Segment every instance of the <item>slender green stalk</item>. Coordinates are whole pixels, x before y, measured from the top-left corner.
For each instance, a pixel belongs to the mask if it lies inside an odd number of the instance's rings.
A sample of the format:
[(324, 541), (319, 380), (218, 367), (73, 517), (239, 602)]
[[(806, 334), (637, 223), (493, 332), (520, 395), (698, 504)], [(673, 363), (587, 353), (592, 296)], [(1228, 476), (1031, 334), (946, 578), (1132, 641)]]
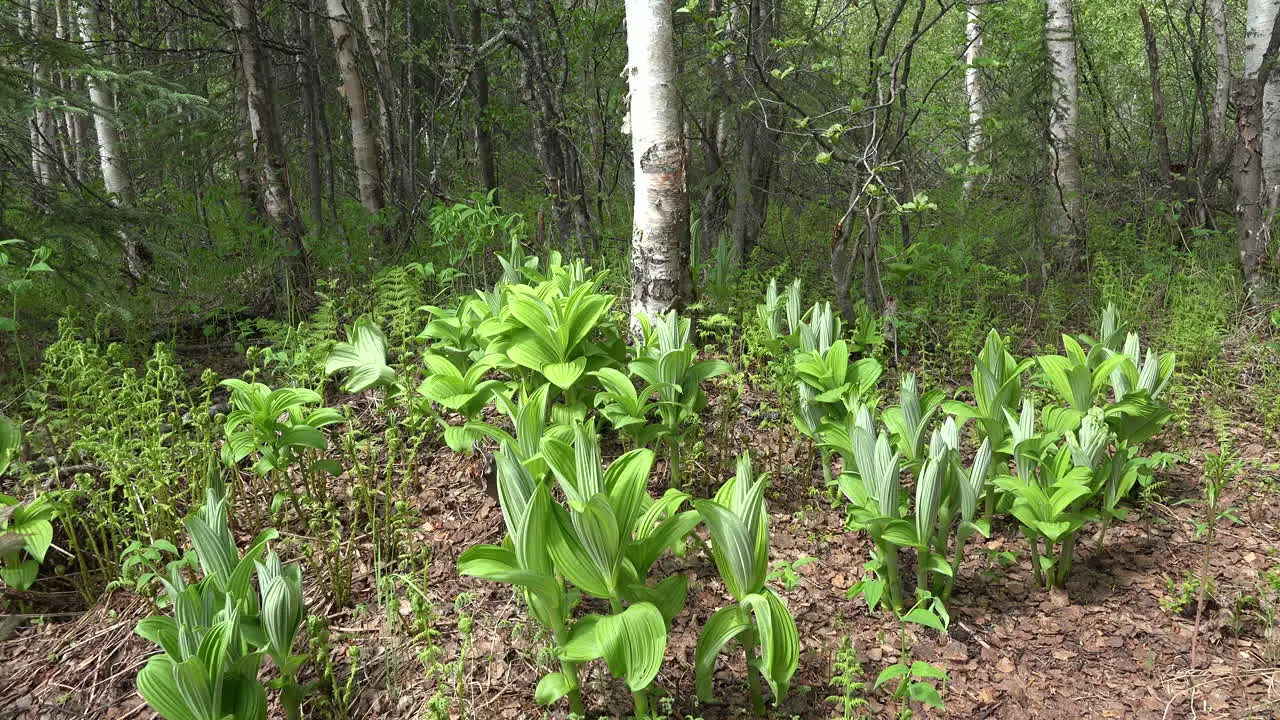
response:
[(1029, 534), (1028, 538), (1030, 545), (1031, 560), (1035, 579), (1038, 585), (1045, 587), (1045, 580), (1041, 570), (1039, 558), (1039, 534)]
[(670, 473), (670, 487), (677, 489), (682, 489), (682, 456), (679, 439), (675, 435), (671, 435), (668, 440)]
[(879, 550), (881, 557), (882, 568), (888, 588), (891, 604), (895, 610), (902, 610), (903, 596), (897, 554), (897, 546), (890, 543), (879, 543)]
[(832, 474), (832, 465), (830, 452), (825, 446), (820, 449), (824, 482), (824, 488), (833, 486), (834, 482)]
[(756, 653), (759, 641), (757, 632), (754, 626), (750, 630), (743, 632), (742, 643), (745, 650), (749, 690), (752, 703), (755, 714), (762, 717), (766, 714), (759, 674), (755, 661)]
[(927, 549), (920, 549), (918, 553), (916, 567), (916, 581), (918, 590), (929, 590), (929, 569), (931, 565), (931, 561), (932, 552)]
[(1057, 571), (1057, 578), (1055, 584), (1058, 587), (1064, 587), (1068, 575), (1072, 565), (1076, 535), (1075, 533), (1071, 533), (1062, 542)]

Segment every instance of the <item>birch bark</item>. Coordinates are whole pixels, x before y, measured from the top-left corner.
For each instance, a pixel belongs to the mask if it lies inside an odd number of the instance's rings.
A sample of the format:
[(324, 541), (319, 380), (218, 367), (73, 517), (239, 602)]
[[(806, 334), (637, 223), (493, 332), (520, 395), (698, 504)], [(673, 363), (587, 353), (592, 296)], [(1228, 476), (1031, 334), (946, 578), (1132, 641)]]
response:
[(1054, 269), (1071, 271), (1078, 268), (1084, 253), (1085, 219), (1083, 199), (1083, 186), (1077, 145), (1079, 114), (1077, 57), (1073, 16), (1073, 0), (1047, 0), (1046, 43), (1050, 60), (1052, 103), (1049, 122), (1049, 165), (1052, 180), (1048, 202), (1050, 257)]
[(691, 298), (692, 282), (689, 264), (689, 202), (686, 183), (687, 149), (681, 120), (680, 103), (677, 89), (671, 0), (627, 0), (625, 5), (629, 58), (626, 72), (630, 90), (630, 130), (632, 138), (634, 178), (631, 327), (637, 333), (641, 316), (651, 317), (681, 306)]

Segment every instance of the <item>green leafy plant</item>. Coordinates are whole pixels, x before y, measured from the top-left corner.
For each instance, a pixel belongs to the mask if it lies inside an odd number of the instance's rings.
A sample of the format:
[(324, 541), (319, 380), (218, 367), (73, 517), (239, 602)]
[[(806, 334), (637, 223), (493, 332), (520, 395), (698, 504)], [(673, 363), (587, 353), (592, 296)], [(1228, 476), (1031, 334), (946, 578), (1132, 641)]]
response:
[(345, 420), (340, 412), (328, 407), (310, 408), (305, 406), (321, 403), (322, 397), (313, 390), (297, 388), (281, 388), (274, 390), (260, 383), (249, 383), (236, 379), (226, 379), (221, 384), (231, 389), (231, 409), (224, 426), (226, 441), (222, 453), (223, 462), (233, 466), (255, 452), (259, 456), (252, 469), (259, 475), (282, 471), (295, 463), (304, 449), (325, 450), (328, 441), (320, 429)]
[[(273, 530), (261, 532), (244, 555), (239, 554), (227, 525), (226, 495), (215, 462), (210, 461), (205, 504), (187, 520), (187, 530), (204, 577), (190, 585), (175, 567), (167, 580), (162, 580), (174, 616), (152, 616), (140, 622), (135, 632), (161, 647), (162, 653), (152, 657), (137, 675), (138, 690), (149, 706), (167, 720), (259, 720), (266, 717), (266, 691), (258, 677), (264, 655), (270, 655), (280, 670), (281, 700), (291, 720), (299, 718), (303, 690), (292, 681), (304, 658), (292, 654), (293, 641), (302, 620), (300, 573), (296, 565), (284, 566), (266, 544), (278, 534)], [(263, 595), (259, 595), (250, 584), (255, 572)]]
[(889, 606), (901, 612), (905, 604), (898, 564), (898, 549), (904, 546), (916, 549), (916, 593), (925, 593), (945, 601), (951, 593), (967, 542), (975, 534), (987, 535), (990, 529), (977, 514), (978, 503), (986, 486), (992, 456), (989, 441), (984, 440), (968, 469), (961, 460), (959, 428), (951, 417), (932, 436), (915, 478), (914, 499), (909, 512), (903, 503), (901, 452), (893, 452), (887, 431), (878, 431), (868, 408), (862, 406), (839, 444), (847, 466), (839, 481), (842, 492), (850, 502), (851, 526), (867, 531), (877, 547), (867, 568), (876, 576), (855, 585), (874, 609), (887, 597)]
[(22, 435), (19, 425), (0, 413), (0, 474), (4, 474), (10, 465), (21, 454), (22, 440)]
[(606, 338), (592, 339), (595, 334), (618, 337), (616, 325), (602, 322), (615, 301), (614, 296), (597, 292), (597, 280), (576, 283), (566, 270), (556, 277), (533, 286), (521, 284), (505, 286), (506, 304), (490, 352), (503, 352), (532, 383), (547, 382), (566, 393), (568, 405), (578, 404), (579, 379), (589, 371), (617, 364), (616, 355), (610, 351)]
[(56, 512), (46, 496), (40, 496), (25, 504), (11, 496), (0, 494), (0, 580), (9, 587), (18, 590), (27, 590), (35, 583), (40, 566), (53, 542), (53, 530), (52, 521)]
[(768, 539), (767, 516), (764, 505), (764, 491), (768, 484), (765, 476), (755, 477), (748, 455), (739, 458), (736, 475), (721, 487), (714, 499), (694, 501), (694, 506), (706, 522), (712, 538), (711, 553), (719, 574), (736, 603), (715, 611), (702, 628), (695, 651), (695, 669), (698, 697), (705, 702), (711, 700), (715, 660), (729, 642), (736, 639), (746, 652), (748, 680), (753, 705), (758, 716), (764, 714), (764, 704), (760, 680), (761, 676), (772, 690), (775, 704), (785, 698), (798, 665), (799, 638), (794, 619), (781, 598), (767, 585)]
[(786, 592), (792, 592), (799, 584), (800, 576), (798, 572), (799, 568), (818, 562), (815, 557), (803, 556), (793, 561), (781, 561), (777, 563), (766, 579), (768, 581), (778, 581)]
[(276, 494), (273, 504), (287, 498), (299, 518), (303, 515), (297, 496), (288, 482), (287, 470), (294, 465), (300, 465), (309, 494), (313, 497), (325, 498), (326, 490), (324, 483), (316, 480), (316, 470), (336, 471), (336, 465), (319, 459), (318, 455), (328, 447), (328, 441), (321, 428), (346, 421), (341, 412), (329, 407), (307, 407), (320, 403), (323, 398), (315, 391), (299, 388), (280, 388), (273, 390), (260, 383), (247, 383), (238, 379), (226, 379), (221, 384), (231, 389), (231, 410), (224, 424), (225, 441), (221, 453), (222, 461), (233, 468), (252, 453), (258, 456), (252, 468), (255, 475), (272, 478)]
[(1012, 498), (1011, 513), (1018, 520), (1030, 544), (1033, 568), (1037, 582), (1047, 589), (1063, 586), (1070, 572), (1077, 534), (1086, 523), (1101, 518), (1105, 520), (1124, 515), (1118, 504), (1128, 494), (1145, 464), (1132, 458), (1124, 444), (1116, 447), (1115, 437), (1105, 422), (1102, 409), (1094, 408), (1077, 420), (1069, 413), (1056, 412), (1058, 408), (1046, 408), (1038, 430), (1034, 408), (1030, 400), (1024, 400), (1022, 412), (1018, 418), (1008, 413), (1010, 433), (1007, 447), (1014, 460), (1015, 474), (999, 473), (994, 483)]
[[(443, 355), (427, 354), (423, 359), (430, 373), (417, 388), (418, 394), (429, 401), (459, 413), (469, 422), (478, 418), (483, 407), (491, 401), (495, 392), (505, 389), (507, 385), (502, 380), (486, 377), (492, 370), (506, 362), (503, 355), (492, 353), (484, 356), (464, 368), (457, 367), (453, 361)], [(456, 452), (470, 452), (472, 439), (464, 426), (454, 426), (442, 421), (446, 443)]]
[[(615, 620), (601, 621), (598, 631), (575, 625), (570, 653), (574, 660), (586, 660), (592, 649), (605, 659), (615, 677), (624, 677), (635, 698), (637, 714), (644, 715), (648, 707), (647, 687), (656, 673), (666, 642), (666, 625), (683, 607), (688, 592), (685, 576), (674, 574), (651, 586), (645, 581), (660, 554), (684, 540), (698, 522), (697, 512), (676, 512), (689, 498), (685, 493), (671, 489), (657, 502), (648, 496), (647, 485), (654, 458), (652, 451), (641, 449), (629, 451), (602, 471), (598, 438), (592, 422), (575, 424), (573, 447), (551, 436), (543, 440), (543, 454), (565, 497), (567, 507), (555, 506), (555, 530), (549, 538), (549, 549), (556, 568), (575, 587), (587, 595), (609, 601)], [(597, 640), (576, 642), (581, 633), (599, 632)], [(662, 623), (654, 624), (655, 615), (643, 607), (651, 606)], [(637, 657), (652, 658), (656, 653), (657, 661), (638, 662)], [(624, 632), (629, 623), (636, 626)]]
[[(944, 411), (955, 416), (963, 422), (975, 420), (979, 440), (988, 440), (998, 462), (1007, 462), (1009, 458), (1001, 452), (1007, 435), (1007, 422), (1005, 411), (1013, 412), (1018, 410), (1022, 394), (1022, 374), (1035, 363), (1034, 359), (1017, 360), (1008, 349), (1009, 345), (994, 328), (988, 333), (984, 346), (975, 359), (971, 374), (972, 385), (959, 391), (970, 393), (974, 401), (973, 405), (957, 400), (945, 401), (942, 406)], [(994, 486), (989, 486), (984, 495), (984, 518), (989, 525), (993, 519), (996, 501)]]
[(637, 390), (631, 377), (614, 368), (605, 368), (590, 374), (597, 376), (604, 389), (595, 396), (595, 404), (601, 414), (617, 432), (621, 433), (636, 446), (647, 446), (661, 438), (666, 430), (665, 426), (650, 422), (650, 417), (661, 404), (661, 400), (651, 399), (656, 391), (653, 385), (645, 385), (642, 390)]
[(345, 392), (357, 393), (372, 387), (396, 387), (398, 379), (397, 374), (386, 362), (387, 348), (386, 339), (380, 328), (367, 317), (360, 317), (348, 331), (348, 341), (334, 344), (325, 364), (325, 374), (330, 375), (342, 371), (348, 371), (347, 378), (341, 386)]
[(559, 654), (569, 642), (570, 616), (581, 594), (565, 587), (562, 577), (556, 572), (548, 548), (548, 537), (553, 531), (553, 503), (546, 485), (536, 481), (519, 459), (511, 444), (506, 444), (496, 455), (499, 496), (507, 533), (501, 546), (479, 545), (468, 549), (459, 557), (458, 570), (460, 574), (513, 585), (520, 589), (531, 614), (536, 621), (551, 632), (560, 661), (560, 670), (542, 677), (535, 691), (535, 700), (547, 706), (567, 696), (572, 714), (584, 715), (578, 676), (578, 664)]
[(655, 407), (659, 419), (657, 435), (666, 439), (672, 487), (681, 487), (682, 449), (686, 439), (689, 425), (706, 406), (707, 398), (700, 385), (703, 381), (732, 371), (732, 366), (720, 359), (696, 360), (697, 349), (690, 341), (690, 321), (673, 311), (652, 319), (642, 318), (642, 331), (645, 341), (628, 368), (647, 383), (650, 391), (656, 393), (660, 401)]
[(850, 636), (843, 636), (832, 662), (831, 685), (840, 692), (827, 697), (826, 701), (834, 704), (840, 709), (840, 720), (863, 720), (868, 717), (868, 704), (865, 694), (867, 689), (862, 666), (858, 659), (856, 651)]
[(913, 717), (910, 707), (904, 700), (919, 702), (939, 710), (945, 710), (945, 706), (935, 682), (945, 683), (949, 679), (945, 670), (927, 662), (912, 657), (907, 639), (906, 623), (918, 624), (940, 631), (944, 631), (950, 621), (940, 603), (926, 593), (918, 599), (915, 605), (899, 619), (900, 652), (899, 661), (881, 670), (873, 684), (873, 690), (897, 681), (889, 702), (902, 703), (897, 714), (899, 718)]
[[(683, 541), (699, 520), (693, 511), (677, 512), (689, 496), (672, 489), (655, 502), (646, 491), (654, 453), (644, 448), (629, 451), (604, 470), (593, 422), (575, 424), (572, 444), (552, 435), (541, 438), (542, 454), (566, 500), (567, 508), (552, 501), (546, 485), (535, 481), (509, 442), (498, 455), (499, 492), (509, 536), (503, 547), (479, 546), (465, 552), (459, 562), (459, 572), (522, 586), (534, 617), (553, 632), (562, 669), (543, 678), (534, 694), (539, 703), (550, 704), (568, 695), (572, 712), (582, 712), (577, 670), (580, 664), (602, 657), (615, 677), (623, 678), (634, 695), (637, 714), (648, 713), (648, 688), (657, 673), (667, 641), (667, 624), (683, 607), (687, 591), (685, 576), (675, 574), (651, 586), (646, 582), (650, 570), (662, 552)], [(610, 602), (611, 615), (588, 615), (571, 625), (568, 616), (580, 593)], [(564, 588), (562, 577), (573, 589)]]
[(908, 372), (900, 377), (900, 404), (886, 409), (882, 415), (882, 421), (890, 431), (894, 445), (909, 467), (917, 467), (924, 462), (928, 447), (929, 431), (934, 417), (939, 413), (944, 394), (936, 389), (920, 395), (916, 374)]

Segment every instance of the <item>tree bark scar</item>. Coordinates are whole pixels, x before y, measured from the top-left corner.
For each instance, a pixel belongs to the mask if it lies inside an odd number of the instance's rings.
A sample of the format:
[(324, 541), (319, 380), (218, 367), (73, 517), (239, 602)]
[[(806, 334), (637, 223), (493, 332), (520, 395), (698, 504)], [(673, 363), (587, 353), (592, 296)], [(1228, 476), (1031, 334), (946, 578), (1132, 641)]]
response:
[(663, 174), (674, 173), (680, 170), (683, 164), (682, 142), (674, 140), (656, 142), (649, 147), (641, 157), (641, 170), (646, 173), (655, 174)]

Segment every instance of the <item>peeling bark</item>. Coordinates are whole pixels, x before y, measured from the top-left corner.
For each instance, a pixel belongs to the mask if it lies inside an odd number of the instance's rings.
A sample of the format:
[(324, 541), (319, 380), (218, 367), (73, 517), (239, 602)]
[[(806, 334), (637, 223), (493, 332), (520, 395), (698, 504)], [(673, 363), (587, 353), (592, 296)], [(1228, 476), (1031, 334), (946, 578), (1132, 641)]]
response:
[(1049, 164), (1051, 179), (1048, 203), (1049, 229), (1049, 261), (1054, 270), (1071, 271), (1078, 269), (1083, 259), (1085, 235), (1085, 219), (1082, 182), (1078, 150), (1079, 94), (1074, 22), (1072, 12), (1073, 0), (1047, 0), (1046, 39), (1051, 68), (1051, 107), (1049, 125)]
[(626, 0), (626, 18), (629, 58), (626, 72), (631, 96), (630, 119), (634, 172), (634, 213), (633, 217), (631, 327), (637, 333), (641, 316), (653, 317), (671, 309), (678, 309), (691, 298), (692, 282), (689, 264), (689, 203), (686, 181), (687, 152), (677, 90), (671, 0)]
[(360, 72), (356, 50), (356, 41), (350, 25), (350, 19), (344, 0), (327, 0), (330, 28), (336, 51), (338, 65), (343, 82), (340, 92), (344, 98), (350, 122), (353, 155), (357, 171), (357, 179), (361, 204), (370, 216), (375, 216), (382, 212), (385, 205), (378, 146), (369, 115), (367, 92)]
[[(971, 168), (979, 164), (979, 158), (984, 142), (982, 123), (984, 117), (985, 99), (980, 68), (978, 62), (982, 55), (983, 31), (981, 19), (981, 4), (974, 3), (966, 7), (966, 18), (965, 87), (968, 104), (968, 132), (966, 140), (967, 164)], [(965, 198), (972, 197), (975, 180), (974, 174), (966, 174), (963, 186)]]
[(249, 129), (253, 144), (253, 155), (260, 172), (263, 207), (268, 219), (280, 233), (284, 241), (283, 256), (288, 291), (309, 295), (314, 287), (304, 241), (306, 232), (299, 216), (289, 180), (287, 160), (274, 106), (274, 94), (267, 60), (258, 29), (258, 12), (254, 0), (227, 0), (244, 83)]

